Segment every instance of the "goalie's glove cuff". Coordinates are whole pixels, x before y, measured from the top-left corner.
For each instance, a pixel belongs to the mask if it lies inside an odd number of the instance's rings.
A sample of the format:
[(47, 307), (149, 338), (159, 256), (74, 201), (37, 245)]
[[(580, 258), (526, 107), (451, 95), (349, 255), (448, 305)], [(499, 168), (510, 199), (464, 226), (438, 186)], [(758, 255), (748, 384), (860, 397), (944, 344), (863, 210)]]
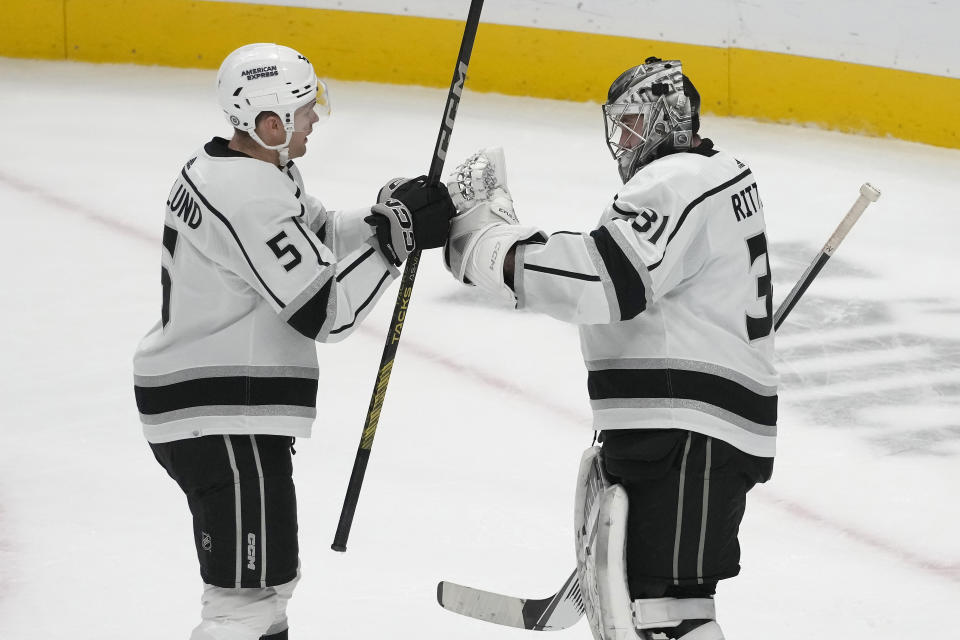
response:
[(464, 275), (463, 261), (481, 232), (494, 225), (500, 224), (517, 225), (519, 221), (514, 211), (512, 199), (505, 191), (498, 189), (491, 199), (483, 201), (451, 219), (449, 238), (444, 250), (444, 260), (447, 268), (460, 282), (471, 283)]
[[(516, 303), (515, 291), (504, 281), (504, 262), (509, 252), (515, 245), (533, 242), (546, 242), (546, 236), (540, 230), (533, 227), (497, 223), (489, 226), (469, 236), (462, 254), (451, 248), (451, 262), (457, 265), (457, 271), (451, 270), (454, 276), (462, 282), (473, 284), (503, 300)], [(514, 279), (520, 276), (515, 274)]]

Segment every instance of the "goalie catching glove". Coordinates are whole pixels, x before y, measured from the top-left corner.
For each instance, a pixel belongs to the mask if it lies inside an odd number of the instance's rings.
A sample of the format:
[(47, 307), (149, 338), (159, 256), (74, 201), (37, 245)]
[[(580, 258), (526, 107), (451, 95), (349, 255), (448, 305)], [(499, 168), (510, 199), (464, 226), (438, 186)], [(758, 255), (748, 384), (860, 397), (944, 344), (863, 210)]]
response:
[(473, 284), (497, 296), (515, 301), (514, 291), (504, 282), (504, 261), (511, 248), (518, 243), (533, 241), (542, 242), (546, 239), (543, 233), (532, 227), (521, 226), (514, 211), (512, 199), (506, 187), (505, 163), (502, 148), (483, 149), (471, 156), (452, 172), (447, 187), (458, 213), (451, 221), (450, 236), (445, 247), (444, 256), (445, 265), (457, 280), (469, 284)]
[(364, 220), (374, 229), (374, 236), (382, 252), (398, 268), (411, 252), (444, 246), (447, 236), (451, 218), (456, 212), (448, 192), (444, 185), (426, 183), (426, 175), (403, 182), (397, 182), (403, 179), (394, 179), (383, 188), (378, 199), (384, 199), (371, 208), (371, 213)]

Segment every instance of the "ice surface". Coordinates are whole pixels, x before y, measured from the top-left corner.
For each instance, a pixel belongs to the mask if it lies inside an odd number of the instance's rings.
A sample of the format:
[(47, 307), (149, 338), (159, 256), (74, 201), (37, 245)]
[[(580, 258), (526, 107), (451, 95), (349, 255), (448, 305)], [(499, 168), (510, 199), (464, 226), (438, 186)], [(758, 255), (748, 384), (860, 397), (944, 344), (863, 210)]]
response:
[[(175, 173), (197, 146), (228, 131), (214, 102), (213, 72), (0, 60), (0, 267), (3, 305), (0, 328), (0, 638), (186, 638), (197, 619), (200, 590), (185, 499), (156, 464), (142, 438), (131, 390), (132, 350), (160, 313), (159, 262), (162, 206)], [(753, 166), (767, 211), (776, 296), (782, 299), (869, 180), (883, 191), (779, 332), (780, 452), (773, 481), (753, 491), (742, 530), (743, 574), (721, 585), (717, 609), (729, 639), (949, 637), (960, 588), (960, 292), (957, 287), (960, 151), (816, 130), (706, 116), (703, 133)], [(585, 379), (575, 329), (533, 314), (510, 312), (450, 279), (435, 253), (424, 259), (346, 555), (329, 551), (380, 355), (396, 285), (353, 339), (319, 347), (323, 379), (313, 440), (298, 442), (295, 462), (300, 504), (303, 579), (290, 607), (293, 638), (508, 638), (522, 633), (454, 616), (435, 605), (435, 583), (441, 578), (496, 591), (540, 597), (557, 590), (574, 565), (571, 498), (580, 453), (591, 441)], [(482, 146), (504, 145), (518, 213), (523, 221), (549, 230), (590, 228), (619, 184), (615, 165), (606, 153), (599, 106), (477, 94), (466, 91), (448, 156), (455, 162)], [(445, 91), (331, 81), (334, 117), (310, 138), (310, 154), (300, 162), (309, 189), (333, 208), (365, 205), (388, 178), (426, 172), (442, 111)], [(562, 636), (590, 638), (584, 622)]]

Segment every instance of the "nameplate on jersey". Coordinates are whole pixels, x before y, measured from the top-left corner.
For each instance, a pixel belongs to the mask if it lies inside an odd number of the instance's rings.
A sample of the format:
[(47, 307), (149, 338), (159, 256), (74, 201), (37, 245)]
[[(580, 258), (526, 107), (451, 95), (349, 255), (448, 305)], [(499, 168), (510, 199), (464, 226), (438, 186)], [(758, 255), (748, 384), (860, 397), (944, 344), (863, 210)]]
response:
[(739, 191), (731, 195), (731, 203), (736, 220), (739, 222), (753, 216), (756, 213), (762, 210), (762, 203), (760, 199), (757, 184), (755, 181)]
[(202, 222), (203, 216), (200, 203), (190, 192), (186, 185), (182, 182), (178, 180), (172, 191), (173, 195), (167, 201), (167, 209), (176, 217), (181, 219), (189, 228), (194, 229), (198, 228)]

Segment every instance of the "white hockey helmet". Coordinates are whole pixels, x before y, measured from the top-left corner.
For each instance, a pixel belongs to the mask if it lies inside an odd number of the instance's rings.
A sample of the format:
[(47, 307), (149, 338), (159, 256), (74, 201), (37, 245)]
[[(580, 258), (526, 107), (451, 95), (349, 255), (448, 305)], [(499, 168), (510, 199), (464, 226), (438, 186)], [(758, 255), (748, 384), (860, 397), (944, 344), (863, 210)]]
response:
[(683, 73), (680, 60), (663, 60), (650, 56), (645, 62), (622, 73), (611, 85), (606, 103), (602, 106), (608, 147), (617, 163), (621, 177), (625, 183), (645, 165), (662, 156), (691, 148), (694, 136), (699, 130), (700, 97), (692, 83)]
[[(288, 47), (271, 43), (256, 43), (240, 47), (227, 56), (221, 65), (217, 77), (218, 101), (232, 127), (248, 133), (257, 143), (268, 149), (279, 150), (284, 157), (293, 132), (297, 130), (295, 111), (311, 103), (321, 122), (330, 115), (330, 100), (325, 83), (317, 78), (313, 66), (307, 58), (295, 50)], [(286, 131), (286, 141), (280, 145), (268, 146), (260, 139), (255, 130), (257, 116), (265, 112), (272, 112), (280, 118)]]

